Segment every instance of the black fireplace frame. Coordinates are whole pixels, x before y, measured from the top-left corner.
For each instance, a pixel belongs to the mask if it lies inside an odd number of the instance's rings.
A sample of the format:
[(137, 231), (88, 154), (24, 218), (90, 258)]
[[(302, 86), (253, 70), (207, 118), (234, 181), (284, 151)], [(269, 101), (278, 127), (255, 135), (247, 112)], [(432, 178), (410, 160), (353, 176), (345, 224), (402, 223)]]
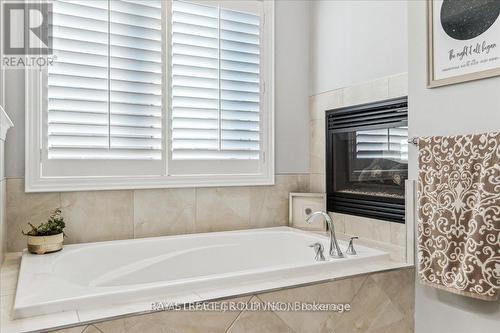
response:
[(398, 223), (405, 223), (405, 199), (355, 193), (335, 192), (334, 164), (335, 155), (334, 144), (334, 134), (366, 129), (383, 128), (390, 126), (408, 126), (408, 105), (407, 96), (383, 101), (340, 108), (326, 111), (325, 118), (326, 144), (326, 175), (327, 207), (328, 211), (383, 220)]

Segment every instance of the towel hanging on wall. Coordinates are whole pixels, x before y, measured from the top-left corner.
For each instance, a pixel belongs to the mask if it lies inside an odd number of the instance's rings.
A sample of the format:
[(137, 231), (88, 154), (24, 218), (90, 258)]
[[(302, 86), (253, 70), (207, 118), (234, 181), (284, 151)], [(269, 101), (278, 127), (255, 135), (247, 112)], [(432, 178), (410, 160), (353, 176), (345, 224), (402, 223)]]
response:
[(498, 299), (500, 284), (500, 133), (419, 138), (418, 143), (419, 156), (418, 195), (418, 269), (420, 280), (425, 284), (459, 294), (475, 298), (492, 301)]

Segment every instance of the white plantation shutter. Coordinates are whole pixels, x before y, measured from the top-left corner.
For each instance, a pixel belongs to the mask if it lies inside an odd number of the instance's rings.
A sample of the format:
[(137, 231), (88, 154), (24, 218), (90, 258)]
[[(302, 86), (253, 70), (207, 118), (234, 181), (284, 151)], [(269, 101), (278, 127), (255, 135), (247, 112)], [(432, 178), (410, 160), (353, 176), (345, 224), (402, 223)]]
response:
[(160, 160), (162, 156), (162, 23), (161, 0), (105, 0), (79, 1), (57, 0), (53, 2), (52, 34), (55, 63), (48, 68), (47, 92), (47, 147), (49, 159), (99, 159)]
[(402, 162), (408, 162), (408, 131), (407, 127), (398, 127), (396, 128), (390, 128), (359, 131), (356, 132), (356, 156), (360, 159), (371, 159), (380, 158), (396, 160)]
[(261, 47), (261, 18), (258, 11), (248, 12), (225, 8), (225, 1), (210, 5), (180, 1), (173, 1), (172, 7), (171, 52), (171, 108), (171, 142), (172, 160), (186, 161), (207, 160), (259, 160), (260, 156), (261, 127), (260, 123), (261, 99), (260, 53)]
[(52, 21), (49, 36), (53, 43), (53, 64), (38, 71), (26, 71), (27, 119), (26, 191), (63, 191), (152, 188), (195, 186), (234, 186), (274, 184), (274, 2), (257, 0), (51, 0)]

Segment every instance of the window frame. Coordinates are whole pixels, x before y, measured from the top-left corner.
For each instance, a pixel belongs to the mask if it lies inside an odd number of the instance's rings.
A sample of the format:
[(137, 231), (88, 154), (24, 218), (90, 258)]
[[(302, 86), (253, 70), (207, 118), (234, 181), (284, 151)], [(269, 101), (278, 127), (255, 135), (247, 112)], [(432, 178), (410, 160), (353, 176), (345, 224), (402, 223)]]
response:
[[(171, 152), (169, 144), (171, 132), (170, 125), (171, 110), (170, 101), (170, 71), (169, 67), (171, 54), (168, 48), (170, 44), (170, 19), (171, 0), (162, 9), (165, 40), (164, 45), (164, 102), (162, 108), (163, 142), (163, 167), (159, 175), (138, 175), (128, 174), (126, 165), (117, 175), (80, 176), (47, 176), (42, 174), (44, 157), (47, 152), (44, 148), (44, 128), (45, 124), (43, 115), (46, 110), (44, 106), (44, 69), (25, 69), (25, 130), (26, 134), (25, 149), (25, 192), (83, 191), (94, 190), (105, 190), (196, 187), (274, 185), (275, 164), (274, 157), (274, 110), (275, 106), (274, 95), (274, 57), (275, 53), (274, 44), (275, 31), (274, 22), (274, 1), (262, 1), (262, 35), (261, 48), (262, 52), (261, 61), (261, 108), (260, 112), (261, 120), (261, 155), (259, 161), (259, 172), (253, 173), (201, 174), (169, 174), (169, 163)], [(112, 164), (127, 164), (128, 160), (119, 161), (111, 160)], [(93, 161), (87, 160), (85, 164), (85, 168), (92, 167)]]

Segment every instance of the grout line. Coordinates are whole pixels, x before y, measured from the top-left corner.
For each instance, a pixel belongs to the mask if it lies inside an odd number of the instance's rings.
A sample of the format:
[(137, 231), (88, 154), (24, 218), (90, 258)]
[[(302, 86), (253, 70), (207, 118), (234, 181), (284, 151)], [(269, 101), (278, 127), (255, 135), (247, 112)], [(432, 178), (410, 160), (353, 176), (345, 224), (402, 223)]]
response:
[(134, 240), (136, 237), (136, 223), (135, 206), (135, 199), (136, 189), (132, 190), (132, 236)]
[(96, 330), (101, 333), (104, 333), (101, 329), (96, 326), (92, 324), (90, 325), (86, 326), (88, 327), (81, 333), (85, 333), (85, 330), (87, 330), (87, 328), (92, 327)]
[(198, 188), (194, 188), (194, 208), (193, 206), (194, 212), (194, 232), (197, 232), (198, 230), (197, 222), (198, 220), (197, 212), (198, 204)]
[[(287, 327), (293, 332), (295, 333), (296, 331), (283, 319), (274, 311), (270, 310), (272, 311), (266, 311), (269, 312), (279, 320)], [(260, 302), (265, 303), (259, 296), (259, 295), (254, 296), (260, 301)]]
[(242, 310), (230, 324), (226, 330), (225, 331), (226, 333), (229, 332), (236, 322), (241, 316), (245, 311)]
[(375, 273), (377, 272), (372, 272), (374, 273), (370, 273), (364, 276), (364, 279), (359, 288), (354, 294), (350, 301), (351, 306), (354, 300), (358, 295), (362, 289), (365, 285), (370, 275)]
[[(235, 323), (242, 314), (244, 311), (245, 310), (241, 310), (231, 323), (229, 325), (225, 331), (227, 333)], [(248, 304), (253, 297), (253, 295), (250, 295), (250, 297), (248, 301), (246, 302), (247, 306)]]
[(401, 73), (397, 73), (370, 80), (367, 80), (359, 82), (354, 82), (346, 86), (330, 89), (309, 94), (309, 98), (314, 97), (318, 95), (335, 92), (338, 91), (351, 88), (356, 88), (360, 86), (371, 84), (386, 79), (389, 81), (391, 79), (405, 75), (408, 75), (408, 72), (399, 72)]
[[(352, 304), (354, 300), (358, 295), (364, 286), (370, 274), (374, 274), (372, 273), (370, 273), (365, 276), (364, 275), (364, 279), (359, 288), (354, 294), (352, 298), (349, 300), (349, 304), (351, 307), (352, 310)], [(322, 322), (323, 325), (335, 315), (336, 314), (331, 314), (331, 315), (327, 317), (327, 319)], [(336, 324), (331, 332), (331, 333), (335, 333), (335, 330)], [(340, 322), (342, 319), (343, 318), (340, 318)]]

